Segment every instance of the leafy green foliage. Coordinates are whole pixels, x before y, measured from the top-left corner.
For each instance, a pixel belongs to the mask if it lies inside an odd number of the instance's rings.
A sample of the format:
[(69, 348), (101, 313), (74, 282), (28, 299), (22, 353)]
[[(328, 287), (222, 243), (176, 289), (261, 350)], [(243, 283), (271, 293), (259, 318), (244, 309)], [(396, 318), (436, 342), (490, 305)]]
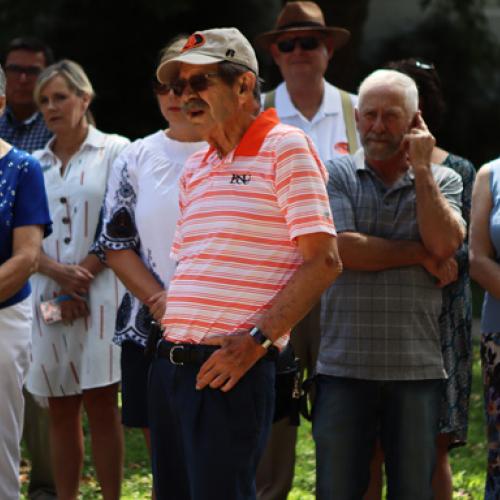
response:
[[(48, 2), (34, 2), (30, 0), (0, 0), (0, 49), (14, 36), (33, 34), (43, 38), (52, 45), (58, 58), (67, 57), (80, 62), (89, 74), (97, 93), (93, 108), (98, 126), (106, 132), (117, 132), (134, 139), (148, 134), (165, 125), (150, 89), (158, 52), (173, 35), (218, 26), (238, 26), (251, 41), (256, 34), (273, 28), (283, 0), (246, 0), (237, 4), (231, 0), (165, 2), (161, 0), (123, 0), (117, 8), (116, 2), (97, 2), (93, 0), (52, 0)], [(354, 91), (362, 77), (389, 60), (417, 56), (435, 62), (442, 79), (448, 110), (442, 131), (438, 138), (441, 146), (472, 160), (477, 166), (497, 156), (499, 151), (495, 133), (500, 127), (500, 92), (500, 48), (490, 33), (484, 7), (499, 4), (498, 0), (419, 0), (425, 17), (419, 25), (407, 27), (404, 33), (390, 38), (382, 50), (368, 61), (361, 60), (363, 26), (369, 12), (376, 4), (367, 0), (318, 0), (324, 11), (327, 24), (348, 27), (352, 34), (350, 43), (336, 53), (327, 73), (327, 78), (343, 88)], [(259, 53), (266, 90), (273, 87), (282, 79), (268, 54)]]
[(437, 137), (439, 146), (471, 159), (477, 167), (483, 163), (499, 155), (498, 142), (493, 131), (500, 127), (500, 114), (491, 111), (500, 108), (500, 95), (498, 91), (500, 83), (500, 46), (490, 31), (483, 9), (485, 1), (479, 0), (437, 0), (423, 2), (425, 16), (423, 21), (410, 30), (389, 39), (375, 59), (370, 61), (369, 68), (379, 67), (390, 60), (412, 57), (420, 58), (434, 63), (442, 81), (444, 97), (447, 103), (447, 110), (442, 129)]
[(236, 26), (251, 40), (258, 33), (271, 27), (280, 7), (280, 0), (245, 0), (244, 8), (231, 0), (216, 0), (209, 2), (190, 0), (167, 2), (160, 0), (124, 0), (119, 3), (108, 1), (98, 2), (94, 0), (52, 0), (48, 2), (34, 2), (30, 0), (0, 0), (0, 50), (13, 38), (22, 35), (34, 35), (43, 39), (53, 47), (56, 57), (74, 59), (84, 67), (94, 86), (97, 96), (92, 106), (98, 127), (107, 132), (116, 132), (133, 139), (153, 132), (166, 125), (157, 108), (151, 85), (159, 50), (176, 34), (223, 26)]

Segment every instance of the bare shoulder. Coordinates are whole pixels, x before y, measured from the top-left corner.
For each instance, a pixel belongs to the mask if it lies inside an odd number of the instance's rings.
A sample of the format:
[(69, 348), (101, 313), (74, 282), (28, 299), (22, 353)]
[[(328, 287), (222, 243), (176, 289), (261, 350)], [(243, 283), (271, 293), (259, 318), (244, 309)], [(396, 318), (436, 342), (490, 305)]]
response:
[[(476, 178), (476, 183), (484, 183), (486, 182), (489, 186), (489, 179), (492, 169), (495, 165), (496, 162), (492, 162), (484, 165), (478, 170)], [(497, 166), (497, 168), (500, 168), (500, 162)]]
[(492, 198), (490, 181), (492, 168), (500, 168), (500, 163), (492, 162), (482, 166), (477, 173), (472, 195), (472, 212), (473, 216), (484, 210), (489, 211), (492, 206)]

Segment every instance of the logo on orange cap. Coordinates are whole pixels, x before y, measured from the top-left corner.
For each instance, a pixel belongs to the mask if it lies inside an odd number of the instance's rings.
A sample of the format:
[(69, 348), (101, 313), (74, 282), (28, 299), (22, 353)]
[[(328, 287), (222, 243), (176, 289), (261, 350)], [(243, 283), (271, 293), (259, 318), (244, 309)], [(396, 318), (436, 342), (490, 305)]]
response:
[(193, 33), (188, 39), (181, 52), (184, 52), (191, 49), (204, 45), (206, 41), (204, 36), (198, 33)]

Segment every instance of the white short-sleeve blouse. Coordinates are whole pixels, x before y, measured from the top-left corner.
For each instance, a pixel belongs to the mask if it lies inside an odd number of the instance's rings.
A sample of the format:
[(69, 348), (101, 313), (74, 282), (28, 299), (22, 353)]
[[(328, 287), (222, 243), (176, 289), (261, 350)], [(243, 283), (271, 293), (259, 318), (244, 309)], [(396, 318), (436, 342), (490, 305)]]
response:
[[(52, 298), (61, 292), (59, 285), (47, 276), (37, 273), (32, 278), (34, 315), (32, 364), (27, 378), (27, 389), (34, 394), (52, 397), (79, 394), (82, 390), (109, 385), (120, 380), (119, 350), (112, 341), (117, 309), (124, 289), (111, 270), (107, 268), (96, 276), (90, 286), (88, 301), (91, 316), (74, 321), (72, 325), (65, 325), (61, 322), (46, 326), (40, 315), (39, 302)], [(33, 154), (40, 162), (44, 176), (53, 224), (53, 233), (43, 241), (43, 250), (49, 257), (62, 263), (77, 264), (87, 256), (98, 232), (100, 213), (111, 165), (123, 148), (129, 143), (128, 139), (117, 135), (105, 134), (90, 126), (88, 134), (77, 153), (71, 158), (62, 177), (60, 173), (61, 162), (52, 151), (51, 146), (54, 139), (50, 140), (45, 148)]]

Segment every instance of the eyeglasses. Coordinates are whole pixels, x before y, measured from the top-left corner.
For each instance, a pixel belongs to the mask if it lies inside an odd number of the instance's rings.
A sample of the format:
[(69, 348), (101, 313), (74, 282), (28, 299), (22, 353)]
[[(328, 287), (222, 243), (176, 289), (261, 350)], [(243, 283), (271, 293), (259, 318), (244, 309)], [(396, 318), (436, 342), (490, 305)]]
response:
[(302, 50), (309, 51), (317, 49), (320, 44), (320, 40), (316, 37), (310, 36), (308, 37), (298, 37), (284, 40), (277, 42), (277, 46), (280, 52), (285, 53), (289, 53), (293, 51), (297, 42)]
[(22, 74), (27, 75), (25, 76), (31, 78), (35, 78), (42, 72), (42, 68), (35, 66), (25, 66), (14, 64), (10, 64), (5, 67), (6, 74), (12, 74), (18, 76)]
[(417, 68), (425, 70), (434, 70), (435, 68), (434, 64), (430, 63), (427, 63), (419, 60), (415, 60), (414, 64)]
[(160, 83), (156, 80), (155, 79), (152, 83), (154, 93), (158, 95), (164, 95), (168, 93), (171, 89), (169, 85)]
[(194, 92), (201, 92), (207, 90), (210, 84), (209, 79), (215, 77), (219, 76), (219, 74), (215, 72), (211, 72), (213, 73), (196, 74), (187, 79), (178, 79), (174, 81), (164, 85), (164, 93), (168, 93), (171, 89), (177, 97), (181, 97), (188, 85)]

